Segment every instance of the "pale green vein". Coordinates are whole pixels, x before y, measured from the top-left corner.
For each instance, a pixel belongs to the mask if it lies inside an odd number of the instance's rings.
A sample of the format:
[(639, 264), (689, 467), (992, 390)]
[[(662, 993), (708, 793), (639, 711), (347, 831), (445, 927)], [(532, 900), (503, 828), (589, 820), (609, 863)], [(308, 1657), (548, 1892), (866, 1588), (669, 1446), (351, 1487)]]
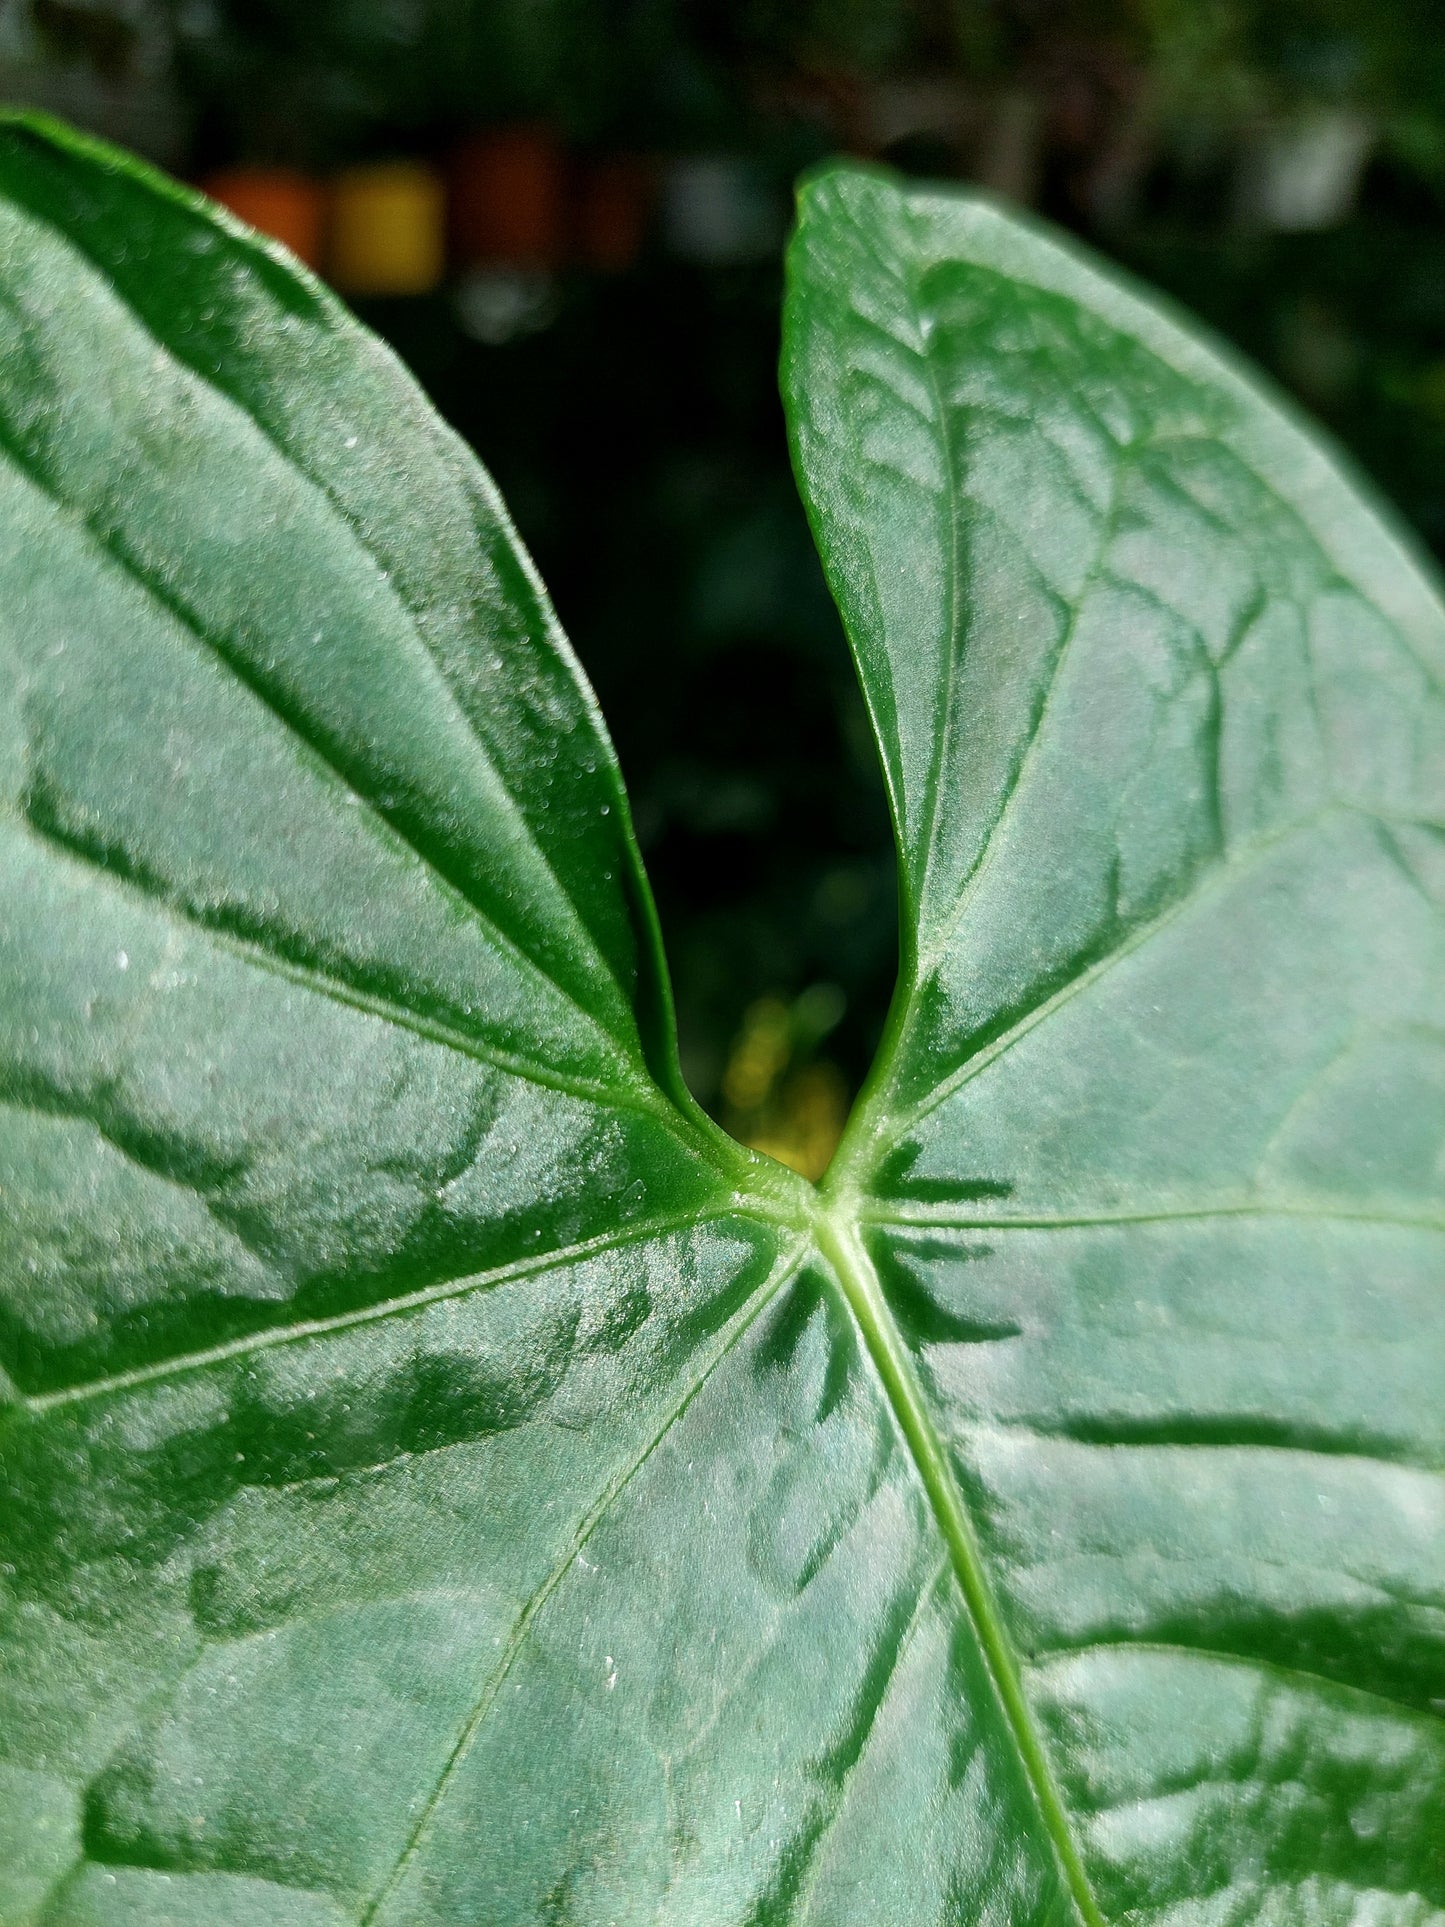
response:
[(937, 420), (939, 445), (944, 471), (949, 526), (948, 605), (944, 641), (943, 685), (936, 703), (940, 724), (935, 733), (926, 783), (921, 831), (922, 860), (918, 888), (919, 908), (925, 904), (929, 888), (932, 856), (937, 846), (937, 823), (942, 800), (944, 766), (953, 742), (954, 702), (961, 648), (960, 625), (961, 579), (964, 572), (962, 491), (943, 393), (933, 361), (921, 290), (917, 284), (916, 261), (910, 251), (902, 261), (902, 279), (913, 307), (922, 348), (920, 357)]
[(184, 903), (134, 883), (46, 832), (31, 818), (14, 818), (53, 861), (58, 855), (114, 893), (134, 897), (147, 911), (186, 932), (200, 934), (207, 943), (247, 964), (338, 1004), (373, 1017), (533, 1085), (588, 1102), (655, 1115), (670, 1127), (700, 1140), (693, 1123), (646, 1079), (627, 1070), (628, 1084), (612, 1084), (571, 1074), (483, 1041), (472, 1034), (316, 967), (292, 960), (253, 939), (242, 938), (191, 911)]
[(1029, 733), (1013, 771), (1004, 798), (986, 832), (982, 848), (945, 920), (931, 938), (917, 970), (918, 986), (936, 972), (970, 906), (994, 866), (1010, 824), (1029, 792), (1029, 779), (1079, 633), (1091, 593), (1099, 579), (1114, 537), (1124, 477), (1134, 451), (1127, 445), (1117, 449), (1111, 471), (1111, 496), (1101, 517), (1095, 553), (1069, 611)]
[(792, 1905), (794, 1919), (806, 1920), (817, 1883), (821, 1850), (847, 1808), (850, 1778), (864, 1758), (868, 1742), (887, 1695), (899, 1673), (929, 1609), (935, 1604), (942, 1584), (952, 1573), (951, 1561), (946, 1554), (936, 1562), (920, 1588), (908, 1620), (897, 1641), (891, 1665), (868, 1730), (856, 1758), (849, 1762), (830, 1790), (826, 1809), (812, 1824), (807, 1835), (805, 1868)]
[(1096, 1653), (1129, 1657), (1163, 1657), (1251, 1671), (1290, 1689), (1324, 1693), (1363, 1703), (1361, 1710), (1422, 1725), (1435, 1736), (1445, 1722), (1445, 1702), (1423, 1706), (1380, 1691), (1276, 1659), (1208, 1645), (1191, 1645), (1179, 1640), (1143, 1639), (1091, 1639), (1078, 1645), (1044, 1649), (1030, 1661), (1031, 1673), (1063, 1668)]
[[(13, 473), (49, 502), (61, 525), (82, 533), (90, 545), (219, 664), (275, 719), (328, 781), (339, 785), (348, 798), (362, 805), (393, 841), (424, 869), (436, 887), (462, 907), (500, 952), (544, 984), (573, 1010), (585, 1029), (599, 1034), (636, 1082), (637, 1076), (613, 1035), (512, 935), (503, 929), (472, 896), (449, 878), (411, 837), (365, 792), (313, 735), (304, 731), (243, 661), (216, 636), (177, 593), (160, 585), (114, 534), (98, 527), (89, 514), (57, 489), (34, 461), (0, 436), (0, 447)], [(81, 861), (74, 846), (50, 835), (31, 817), (25, 818), (28, 826), (48, 843), (57, 844)], [(193, 917), (189, 919), (207, 929), (214, 927)], [(156, 900), (154, 892), (145, 891), (147, 899)]]
[[(630, 1014), (629, 996), (573, 898), (556, 873), (521, 802), (499, 771), (491, 748), (463, 708), (451, 684), (424, 637), (417, 614), (395, 586), (365, 531), (329, 488), (238, 395), (225, 388), (199, 362), (183, 356), (153, 330), (133, 301), (127, 298), (113, 275), (82, 245), (76, 234), (25, 204), (24, 216), (99, 276), (143, 336), (248, 425), (296, 477), (316, 493), (351, 536), (402, 614), (435, 685), (445, 692), (445, 700), (476, 749), (480, 765), (487, 771), (504, 814), (516, 824), (524, 844), (554, 889), (580, 945), (595, 962), (617, 998), (619, 1010)], [(468, 892), (461, 893), (477, 914), (487, 914)], [(613, 787), (619, 801), (623, 799), (619, 778)], [(534, 590), (540, 588), (533, 573), (528, 574)], [(206, 215), (203, 202), (191, 210)], [(423, 855), (422, 861), (435, 872), (435, 865)]]
[(1058, 1215), (1001, 1211), (996, 1215), (960, 1212), (948, 1205), (876, 1203), (865, 1198), (858, 1203), (859, 1216), (870, 1223), (910, 1230), (1021, 1231), (1083, 1230), (1140, 1225), (1181, 1224), (1277, 1219), (1300, 1220), (1331, 1226), (1356, 1226), (1440, 1233), (1445, 1232), (1445, 1218), (1431, 1214), (1365, 1207), (1353, 1210), (1332, 1200), (1317, 1205), (1305, 1200), (1246, 1199)]
[(511, 1264), (449, 1280), (374, 1304), (325, 1317), (303, 1320), (245, 1335), (209, 1348), (87, 1382), (25, 1397), (23, 1402), (6, 1410), (38, 1415), (59, 1407), (93, 1400), (284, 1345), (300, 1342), (417, 1310), (438, 1302), (496, 1287), (678, 1231), (718, 1223), (733, 1213), (724, 1205), (712, 1213), (680, 1212), (516, 1261)]
[(514, 1623), (498, 1665), (483, 1688), (406, 1843), (389, 1874), (359, 1917), (358, 1927), (371, 1927), (398, 1889), (421, 1847), (450, 1785), (480, 1731), (507, 1676), (523, 1648), (535, 1620), (565, 1578), (603, 1519), (707, 1384), (716, 1369), (741, 1340), (798, 1269), (808, 1248), (801, 1238), (781, 1253), (770, 1276), (723, 1330), (684, 1393), (640, 1451), (611, 1479), (581, 1522), (564, 1553), (526, 1603)]
[(1057, 1781), (1023, 1690), (1019, 1667), (994, 1600), (971, 1519), (943, 1443), (935, 1427), (911, 1361), (872, 1264), (854, 1228), (832, 1214), (819, 1213), (816, 1236), (865, 1341), (883, 1389), (911, 1453), (952, 1562), (980, 1647), (992, 1677), (1004, 1718), (1064, 1884), (1085, 1927), (1107, 1927), (1073, 1834)]
[(1323, 808), (1255, 841), (1231, 857), (1215, 864), (1200, 884), (1183, 894), (1156, 916), (1134, 928), (1120, 943), (1074, 974), (987, 1045), (972, 1054), (914, 1104), (880, 1121), (896, 1141), (954, 1094), (963, 1085), (978, 1076), (1061, 1006), (1070, 1002), (1191, 911), (1236, 884), (1240, 877), (1291, 838), (1304, 834), (1335, 815), (1345, 814), (1348, 807), (1332, 799)]
[[(1209, 434), (1180, 429), (1151, 437), (1157, 450), (1194, 442), (1232, 459), (1259, 484), (1309, 540), (1330, 568), (1380, 615), (1437, 689), (1442, 685), (1441, 625), (1438, 598), (1424, 581), (1416, 545), (1386, 525), (1301, 426), (1289, 405), (1268, 392), (1221, 347), (1195, 338), (1147, 301), (1104, 274), (1070, 243), (1048, 242), (1030, 233), (1009, 232), (1010, 218), (985, 203), (942, 202), (945, 212), (965, 217), (950, 238), (957, 244), (969, 230), (955, 257), (975, 272), (994, 275), (1018, 289), (1062, 299), (1110, 327), (1204, 397), (1222, 391), (1233, 417)], [(1357, 532), (1353, 569), (1346, 567), (1324, 525), (1346, 505)], [(1429, 609), (1435, 654), (1428, 662), (1419, 652), (1425, 639), (1387, 605), (1407, 595), (1415, 616)], [(940, 196), (925, 193), (908, 197), (936, 214)]]

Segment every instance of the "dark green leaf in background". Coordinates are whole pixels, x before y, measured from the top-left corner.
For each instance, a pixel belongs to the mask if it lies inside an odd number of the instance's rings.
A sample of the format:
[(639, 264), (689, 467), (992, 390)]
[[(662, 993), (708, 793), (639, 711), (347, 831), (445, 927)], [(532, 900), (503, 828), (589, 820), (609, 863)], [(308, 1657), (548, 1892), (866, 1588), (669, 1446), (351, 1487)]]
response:
[(652, 910), (610, 744), (490, 483), (385, 352), (310, 280), (187, 195), (72, 137), (13, 123), (0, 140), (0, 1455), (0, 1925), (15, 1927), (456, 1927), (990, 1923), (1429, 1927), (1445, 1917), (1445, 613), (1415, 564), (1314, 445), (1211, 351), (1057, 244), (984, 205), (841, 169), (807, 185), (791, 265), (784, 380), (801, 481), (872, 711), (899, 835), (904, 943), (898, 995), (877, 1069), (821, 1191), (722, 1139), (682, 1090)]

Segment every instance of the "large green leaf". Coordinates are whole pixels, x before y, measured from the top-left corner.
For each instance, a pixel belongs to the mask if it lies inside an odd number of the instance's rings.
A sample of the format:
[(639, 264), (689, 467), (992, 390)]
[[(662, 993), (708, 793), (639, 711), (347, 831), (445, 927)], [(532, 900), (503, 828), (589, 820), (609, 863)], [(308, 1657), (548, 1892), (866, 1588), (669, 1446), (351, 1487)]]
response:
[(791, 263), (784, 371), (801, 479), (874, 716), (899, 833), (904, 935), (899, 991), (880, 1063), (821, 1191), (726, 1142), (682, 1090), (652, 911), (601, 721), (490, 485), (381, 348), (292, 265), (179, 190), (54, 130), (12, 123), (0, 137), (0, 1164), (0, 1927), (520, 1927), (1183, 1923), (1417, 1927), (1445, 1920), (1445, 717), (1445, 615), (1416, 565), (1318, 450), (1214, 353), (1054, 242), (983, 206), (843, 169), (807, 186)]

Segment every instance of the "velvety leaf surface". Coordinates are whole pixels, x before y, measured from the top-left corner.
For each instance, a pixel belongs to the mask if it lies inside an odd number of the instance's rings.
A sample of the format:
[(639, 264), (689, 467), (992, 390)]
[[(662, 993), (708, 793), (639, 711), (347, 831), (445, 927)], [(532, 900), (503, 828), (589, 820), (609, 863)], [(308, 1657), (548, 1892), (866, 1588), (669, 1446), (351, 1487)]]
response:
[(807, 188), (794, 250), (785, 365), (801, 479), (879, 733), (898, 827), (909, 952), (875, 1082), (830, 1182), (851, 1211), (906, 1341), (920, 1404), (949, 1459), (1018, 1697), (1020, 1742), (1036, 1739), (1072, 1842), (1080, 1908), (1133, 1919), (1418, 1922), (1445, 1906), (1445, 620), (1415, 563), (1302, 433), (1217, 355), (1075, 255), (987, 206), (843, 171)]
[(450, 1927), (1193, 1923), (1423, 1927), (1445, 1920), (1445, 1362), (1441, 1187), (1445, 1115), (1445, 617), (1414, 563), (1309, 442), (1209, 351), (1054, 243), (983, 207), (847, 169), (808, 185), (792, 261), (785, 371), (802, 481), (874, 714), (899, 828), (906, 933), (899, 995), (877, 1074), (821, 1193), (721, 1139), (682, 1090), (653, 915), (602, 723), (491, 485), (383, 350), (281, 255), (141, 169), (53, 130), (10, 123), (0, 145), (0, 1927)]

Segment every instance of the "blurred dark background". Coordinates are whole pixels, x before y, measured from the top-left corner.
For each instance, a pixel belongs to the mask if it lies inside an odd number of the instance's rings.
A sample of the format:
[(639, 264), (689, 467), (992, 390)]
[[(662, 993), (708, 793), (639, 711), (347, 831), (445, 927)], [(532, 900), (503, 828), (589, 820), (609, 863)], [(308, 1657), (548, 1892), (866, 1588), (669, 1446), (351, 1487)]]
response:
[(893, 867), (882, 791), (850, 669), (789, 473), (775, 379), (782, 247), (796, 173), (834, 151), (881, 157), (910, 172), (974, 182), (1043, 213), (1159, 285), (1239, 344), (1328, 424), (1438, 554), (1445, 543), (1445, 17), (1425, 0), (553, 0), (0, 0), (0, 98), (48, 108), (199, 182), (312, 261), (394, 345), (497, 477), (598, 691), (618, 745), (669, 943), (687, 1072), (700, 1098), (743, 1136), (821, 1170), (879, 1031), (896, 961)]

